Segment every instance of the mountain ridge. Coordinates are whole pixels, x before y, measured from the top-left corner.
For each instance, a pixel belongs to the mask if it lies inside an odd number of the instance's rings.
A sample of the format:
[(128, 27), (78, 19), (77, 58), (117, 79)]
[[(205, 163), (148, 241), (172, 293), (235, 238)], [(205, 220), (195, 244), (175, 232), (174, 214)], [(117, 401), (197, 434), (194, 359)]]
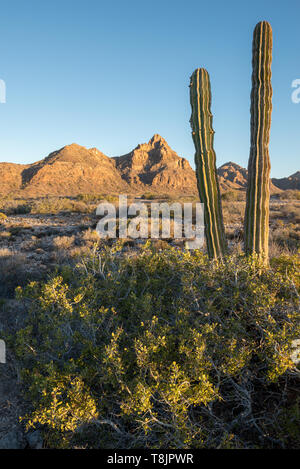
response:
[(300, 190), (300, 171), (296, 172), (290, 176), (278, 179), (277, 178), (273, 178), (272, 180), (275, 185), (282, 190), (293, 189), (291, 190), (295, 189)]
[[(155, 134), (148, 142), (139, 144), (130, 152), (121, 156), (109, 157), (96, 148), (89, 148), (73, 143), (52, 152), (44, 158), (31, 164), (0, 163), (0, 192), (1, 196), (10, 195), (36, 197), (48, 195), (65, 196), (74, 196), (80, 193), (115, 193), (119, 192), (138, 193), (149, 191), (157, 193), (197, 194), (196, 175), (188, 160), (178, 155), (159, 134)], [(247, 183), (247, 170), (236, 163), (230, 161), (218, 167), (218, 174), (221, 191), (236, 190), (245, 190)], [(300, 170), (289, 177), (278, 179), (274, 178), (270, 180), (270, 186), (271, 194), (275, 194), (287, 189), (300, 189)]]

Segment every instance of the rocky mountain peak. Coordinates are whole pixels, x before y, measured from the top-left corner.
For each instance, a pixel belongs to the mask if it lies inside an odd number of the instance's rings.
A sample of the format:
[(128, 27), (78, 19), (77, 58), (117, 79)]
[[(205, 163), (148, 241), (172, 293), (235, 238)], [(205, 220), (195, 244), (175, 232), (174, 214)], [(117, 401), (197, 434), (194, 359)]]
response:
[(123, 179), (133, 187), (137, 189), (143, 185), (151, 186), (155, 188), (161, 187), (162, 191), (164, 183), (171, 190), (182, 190), (185, 192), (195, 193), (196, 189), (196, 182), (195, 175), (188, 161), (183, 158), (178, 156), (176, 152), (172, 150), (165, 140), (159, 134), (155, 134), (148, 142), (140, 144), (131, 152), (125, 155), (115, 158), (117, 168), (120, 172)]
[(165, 139), (158, 134), (154, 134), (150, 140), (149, 139), (148, 145), (154, 146), (155, 147), (159, 147), (164, 146), (170, 148)]

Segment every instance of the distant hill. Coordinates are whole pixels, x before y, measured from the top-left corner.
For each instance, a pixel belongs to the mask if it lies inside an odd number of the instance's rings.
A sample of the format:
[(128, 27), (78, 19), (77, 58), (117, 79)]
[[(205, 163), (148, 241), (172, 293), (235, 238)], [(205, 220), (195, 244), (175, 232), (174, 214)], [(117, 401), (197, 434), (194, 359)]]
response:
[[(73, 196), (83, 193), (141, 193), (145, 192), (179, 194), (197, 194), (197, 187), (195, 173), (187, 160), (176, 153), (160, 135), (156, 134), (146, 143), (140, 144), (129, 153), (122, 156), (110, 158), (95, 148), (88, 149), (74, 143), (51, 153), (45, 158), (35, 163), (26, 165), (9, 163), (0, 163), (0, 195), (4, 196), (9, 194), (22, 197), (38, 197), (47, 195), (66, 196)], [(218, 169), (221, 191), (234, 190), (245, 190), (247, 183), (247, 170), (235, 163), (229, 161)], [(287, 178), (271, 180), (271, 195), (286, 189), (300, 189), (300, 171)]]
[(298, 171), (292, 175), (288, 177), (279, 179), (273, 178), (272, 181), (275, 186), (283, 190), (300, 190), (300, 171)]
[(65, 195), (72, 196), (80, 193), (93, 192), (97, 192), (101, 193), (104, 189), (108, 192), (126, 191), (129, 188), (116, 168), (115, 162), (95, 148), (89, 149), (76, 144), (72, 144), (52, 153), (42, 160), (30, 165), (17, 165), (4, 163), (0, 163), (0, 180), (5, 182), (0, 186), (0, 194), (7, 194), (13, 191), (16, 195), (25, 196)]
[[(220, 186), (221, 191), (234, 190), (246, 190), (247, 184), (248, 171), (244, 168), (233, 162), (228, 162), (223, 165), (218, 169), (218, 173)], [(272, 178), (270, 181), (270, 193), (273, 195), (281, 192), (281, 189), (275, 186)]]
[(247, 185), (247, 170), (237, 164), (232, 162), (228, 162), (221, 166), (218, 170), (219, 181), (221, 190), (225, 191), (230, 190), (245, 189)]
[(128, 189), (127, 185), (116, 168), (114, 161), (95, 148), (87, 149), (76, 144), (72, 144), (52, 153), (47, 157), (39, 162), (32, 164), (22, 172), (22, 190), (29, 194), (40, 195), (67, 195), (71, 196), (79, 193), (94, 192), (102, 192), (104, 187), (106, 192), (111, 192), (122, 191)]

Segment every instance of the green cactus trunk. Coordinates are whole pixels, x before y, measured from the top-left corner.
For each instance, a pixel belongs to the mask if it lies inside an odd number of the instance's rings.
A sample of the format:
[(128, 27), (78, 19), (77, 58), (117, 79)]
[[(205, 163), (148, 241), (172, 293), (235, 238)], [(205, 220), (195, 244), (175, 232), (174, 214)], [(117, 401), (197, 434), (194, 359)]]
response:
[(253, 40), (253, 53), (252, 64), (253, 68), (252, 79), (251, 106), (251, 144), (248, 168), (248, 180), (245, 219), (245, 251), (248, 255), (256, 253), (266, 265), (268, 261), (269, 219), (270, 181), (270, 171), (269, 144), (271, 120), (272, 104), (271, 68), (272, 56), (272, 28), (268, 22), (264, 21), (257, 24), (254, 31)]
[(220, 193), (216, 165), (216, 155), (213, 148), (214, 132), (212, 126), (211, 99), (211, 89), (209, 75), (205, 69), (196, 69), (192, 75), (190, 81), (190, 97), (192, 112), (190, 121), (192, 129), (192, 134), (195, 147), (195, 159), (197, 182), (200, 200), (204, 204), (205, 230), (208, 254), (210, 258), (220, 258), (226, 253), (227, 248), (223, 220)]

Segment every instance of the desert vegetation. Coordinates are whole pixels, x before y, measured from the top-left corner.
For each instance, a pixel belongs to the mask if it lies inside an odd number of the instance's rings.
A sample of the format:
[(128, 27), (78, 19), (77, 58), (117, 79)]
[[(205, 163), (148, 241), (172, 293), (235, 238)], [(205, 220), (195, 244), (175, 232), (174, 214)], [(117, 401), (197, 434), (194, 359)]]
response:
[[(149, 241), (136, 252), (126, 251), (123, 243), (114, 244), (100, 243), (71, 265), (61, 256), (58, 267), (45, 280), (31, 281), (15, 290), (20, 314), (6, 323), (5, 336), (20, 371), (20, 378), (24, 389), (22, 423), (27, 430), (41, 429), (46, 447), (214, 448), (258, 448), (299, 447), (299, 430), (297, 416), (300, 409), (295, 394), (299, 377), (292, 356), (294, 342), (299, 336), (299, 259), (297, 255), (272, 258), (270, 268), (263, 267), (259, 260), (235, 254), (223, 262), (211, 263), (204, 253), (186, 251), (172, 247), (165, 250)], [(74, 239), (55, 239), (56, 249), (71, 249)]]
[[(11, 408), (7, 409), (7, 427), (3, 419), (3, 434), (12, 423), (30, 439), (38, 431), (45, 447), (89, 447), (258, 448), (299, 447), (298, 402), (295, 398), (299, 373), (292, 359), (293, 345), (299, 336), (299, 225), (294, 218), (300, 211), (299, 201), (272, 199), (271, 206), (270, 267), (262, 267), (255, 257), (247, 259), (242, 255), (244, 203), (229, 196), (222, 198), (224, 221), (230, 255), (221, 262), (209, 262), (205, 251), (187, 251), (181, 239), (149, 240), (100, 241), (96, 232), (95, 199), (85, 197), (86, 211), (57, 211), (58, 201), (52, 206), (47, 202), (47, 213), (14, 214), (8, 210), (0, 225), (1, 333), (8, 345), (10, 366), (1, 370), (3, 380), (11, 383)], [(39, 207), (42, 200), (26, 201), (31, 206)]]

